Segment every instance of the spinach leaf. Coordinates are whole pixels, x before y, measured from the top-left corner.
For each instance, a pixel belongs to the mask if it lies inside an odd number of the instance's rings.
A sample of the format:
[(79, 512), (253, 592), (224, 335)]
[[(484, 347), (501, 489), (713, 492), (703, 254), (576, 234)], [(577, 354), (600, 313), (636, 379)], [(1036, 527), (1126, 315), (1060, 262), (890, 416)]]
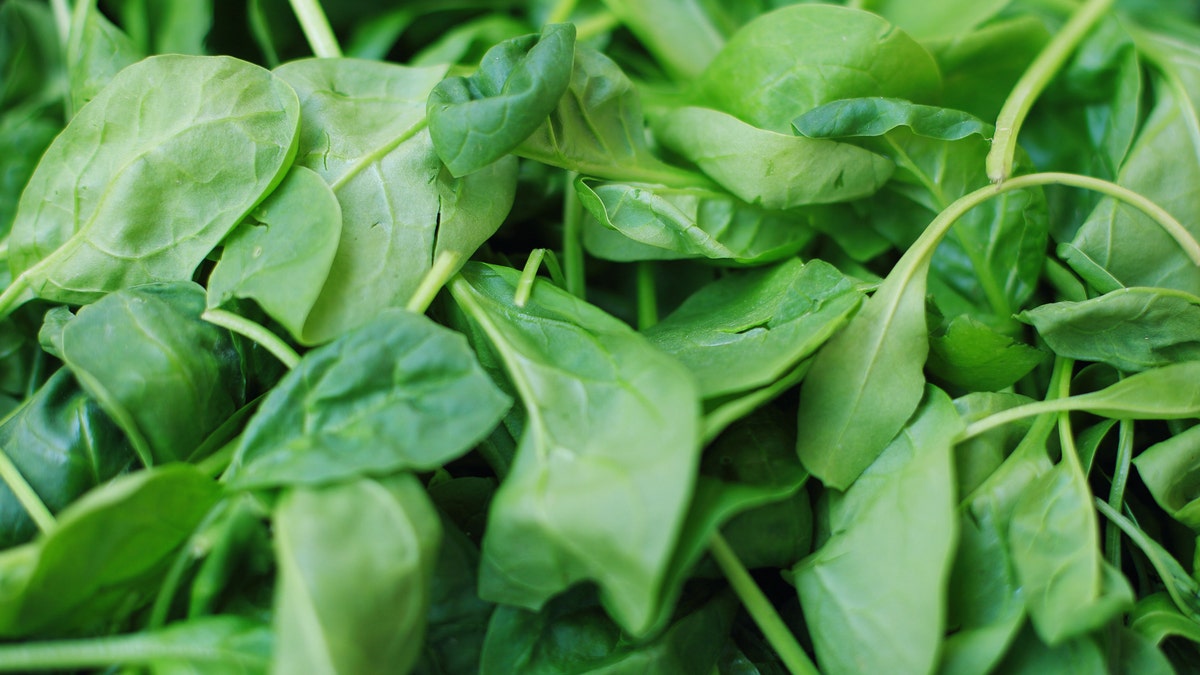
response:
[(970, 315), (961, 315), (951, 320), (945, 327), (930, 336), (930, 353), (926, 367), (930, 374), (954, 385), (974, 391), (996, 391), (1012, 385), (1045, 360), (1046, 353), (998, 332)]
[(123, 430), (144, 465), (148, 466), (189, 458), (197, 447), (245, 402), (246, 381), (230, 333), (200, 319), (204, 306), (204, 290), (190, 281), (139, 286), (116, 292), (80, 309), (74, 318), (56, 326), (62, 335), (46, 337), (60, 345), (62, 358), (83, 388)]
[(60, 512), (56, 527), (44, 537), (0, 553), (0, 569), (6, 581), (0, 597), (0, 634), (9, 637), (111, 632), (128, 614), (144, 604), (166, 570), (167, 563), (218, 499), (221, 488), (190, 465), (174, 464), (124, 475), (92, 490)]
[(300, 96), (302, 116), (297, 163), (317, 172), (329, 184), (341, 205), (342, 231), (329, 274), (305, 327), (307, 341), (321, 345), (369, 320), (381, 307), (404, 306), (441, 251), (452, 252), (464, 260), (495, 231), (512, 205), (516, 174), (516, 161), (510, 157), (458, 180), (448, 175), (434, 150), (426, 117), (426, 98), (448, 69), (444, 65), (418, 68), (349, 59), (313, 59), (290, 62), (275, 70)]
[[(82, 391), (67, 369), (59, 369), (40, 389), (0, 425), (0, 447), (52, 512), (59, 512), (86, 491), (126, 470), (134, 458), (128, 443), (119, 430), (92, 399)], [(36, 531), (34, 525), (7, 486), (0, 486), (0, 550), (32, 539)]]
[(1200, 330), (1200, 297), (1170, 289), (1141, 288), (1124, 288), (1081, 302), (1065, 302), (1044, 304), (1021, 313), (1018, 318), (1036, 327), (1041, 336), (1055, 353), (1070, 358), (1107, 363), (1121, 370), (1135, 372), (1186, 360), (1200, 359), (1200, 344), (1196, 337)]
[(296, 484), (317, 484), (363, 475), (389, 474), (403, 469), (430, 470), (459, 456), (489, 433), (509, 407), (509, 399), (494, 387), (461, 336), (409, 311), (395, 309), (380, 311), (374, 319), (333, 342), (306, 354), (267, 396), (249, 423), (238, 445), (229, 484), (240, 489)]
[(880, 188), (891, 175), (894, 166), (886, 158), (849, 144), (781, 134), (756, 128), (722, 112), (698, 107), (682, 107), (665, 114), (655, 126), (657, 139), (665, 146), (692, 162), (723, 187), (744, 201), (769, 209), (788, 209), (809, 204), (839, 202), (868, 196)]
[(457, 177), (479, 170), (506, 155), (537, 130), (556, 107), (571, 79), (576, 27), (572, 24), (554, 24), (544, 27), (540, 36), (530, 35), (501, 42), (486, 53), (477, 72), (469, 77), (450, 77), (439, 82), (428, 95), (429, 128), (435, 149), (451, 174)]
[(701, 288), (664, 319), (644, 333), (657, 347), (679, 359), (695, 375), (702, 398), (711, 398), (765, 386), (784, 375), (844, 325), (861, 302), (861, 294), (852, 282), (830, 265), (817, 259), (806, 263), (793, 259), (772, 267), (732, 274)]
[[(7, 236), (15, 217), (21, 193), (37, 165), (39, 158), (61, 129), (61, 125), (45, 117), (20, 114), (4, 114), (0, 119), (0, 152), (8, 158), (0, 169), (0, 237)], [(0, 266), (0, 286), (7, 286), (9, 273), (5, 266)]]
[[(513, 302), (520, 273), (504, 268), (470, 263), (449, 287), (456, 303), (486, 333), (529, 414), (512, 468), (495, 495), (484, 540), (480, 588), (482, 598), (533, 609), (579, 580), (592, 579), (599, 582), (605, 606), (622, 627), (634, 635), (644, 634), (657, 608), (659, 593), (691, 494), (691, 479), (698, 462), (699, 404), (695, 385), (683, 366), (611, 316), (548, 284), (538, 282), (524, 307)], [(546, 555), (528, 556), (530, 548), (542, 550)]]
[(1145, 449), (1145, 450), (1132, 460), (1139, 474), (1158, 504), (1175, 519), (1193, 529), (1200, 529), (1200, 493), (1197, 489), (1197, 481), (1200, 477), (1196, 470), (1200, 467), (1200, 427), (1193, 427)]
[(70, 101), (73, 109), (78, 110), (97, 95), (119, 71), (144, 57), (127, 35), (109, 21), (96, 7), (95, 2), (90, 0), (83, 3), (85, 9), (76, 9), (70, 40), (67, 45), (67, 60), (71, 64), (68, 73), (70, 81)]
[(998, 17), (971, 31), (923, 42), (938, 63), (944, 85), (940, 103), (947, 108), (966, 111), (982, 119), (993, 120), (997, 118), (1004, 101), (1020, 77), (1042, 49), (1050, 37), (1046, 24), (1040, 17), (1029, 14), (1016, 14), (1010, 17)]
[(362, 479), (318, 487), (295, 487), (284, 492), (273, 514), (279, 575), (274, 614), (275, 647), (272, 668), (274, 672), (369, 673), (408, 672), (420, 654), (430, 600), (430, 586), (441, 537), (439, 517), (417, 479), (403, 474), (381, 481)]
[(797, 4), (760, 15), (734, 34), (705, 70), (699, 84), (705, 102), (759, 128), (787, 134), (794, 118), (820, 105), (840, 99), (873, 96), (886, 96), (921, 101), (935, 97), (942, 87), (937, 65), (927, 51), (901, 30), (876, 15), (860, 10), (830, 5)]
[[(935, 666), (945, 626), (946, 581), (954, 555), (957, 521), (954, 510), (952, 441), (962, 425), (947, 395), (929, 386), (923, 403), (911, 422), (845, 494), (830, 505), (830, 538), (792, 571), (819, 663), (825, 673), (848, 673), (871, 671), (928, 672)], [(885, 635), (879, 633), (877, 626), (890, 626)]]
[(213, 23), (214, 16), (212, 0), (157, 0), (148, 3), (143, 0), (106, 0), (106, 4), (112, 6), (126, 30), (133, 36), (140, 51), (148, 53), (206, 54), (204, 45)]
[(431, 600), (427, 618), (426, 637), (420, 658), (412, 672), (433, 675), (467, 675), (479, 672), (486, 629), (494, 609), (493, 605), (478, 598), (476, 594), (477, 576), (480, 554), (476, 545), (448, 519), (443, 518), (443, 541), (434, 571), (430, 591)]
[(299, 111), (295, 95), (285, 83), (259, 67), (231, 58), (169, 55), (149, 58), (121, 71), (94, 100), (82, 109), (48, 148), (22, 196), (9, 239), (9, 266), (15, 278), (0, 304), (0, 315), (34, 296), (60, 302), (87, 303), (110, 291), (146, 282), (189, 279), (206, 254), (280, 181), (294, 154)]
[(869, 0), (863, 4), (863, 8), (876, 13), (895, 24), (918, 40), (961, 35), (978, 25), (983, 24), (1010, 4), (1009, 0), (988, 0), (981, 2), (970, 0), (957, 0), (939, 6), (939, 11), (931, 13), (930, 9), (910, 0)]
[(1156, 644), (1171, 636), (1183, 637), (1193, 642), (1200, 643), (1200, 624), (1195, 619), (1184, 616), (1176, 607), (1168, 593), (1159, 592), (1147, 596), (1139, 601), (1131, 613), (1129, 628)]
[(316, 173), (301, 166), (294, 166), (278, 188), (225, 239), (220, 260), (209, 275), (207, 289), (207, 305), (209, 309), (226, 304), (234, 298), (251, 298), (301, 343), (310, 343), (304, 329), (306, 321), (318, 299), (333, 263), (341, 229), (341, 208), (331, 189)]
[(784, 212), (769, 210), (748, 204), (725, 193), (705, 188), (677, 188), (631, 183), (597, 183), (580, 177), (575, 184), (580, 201), (592, 216), (584, 230), (584, 243), (594, 256), (620, 261), (692, 258), (727, 260), (743, 264), (762, 264), (793, 256), (813, 239), (815, 233), (809, 223), (834, 213), (819, 207)]

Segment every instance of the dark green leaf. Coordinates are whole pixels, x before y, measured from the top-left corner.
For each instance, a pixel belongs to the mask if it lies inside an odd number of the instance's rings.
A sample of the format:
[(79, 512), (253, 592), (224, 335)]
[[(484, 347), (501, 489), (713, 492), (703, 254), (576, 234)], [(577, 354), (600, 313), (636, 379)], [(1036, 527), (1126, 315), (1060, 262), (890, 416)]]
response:
[(962, 110), (987, 120), (996, 119), (1005, 100), (1015, 84), (1049, 39), (1050, 35), (1045, 23), (1038, 17), (1026, 14), (991, 21), (976, 30), (925, 43), (939, 65), (944, 83), (941, 104), (948, 108)]
[(1196, 426), (1149, 447), (1133, 459), (1139, 474), (1159, 505), (1176, 519), (1193, 529), (1200, 529), (1200, 454), (1200, 426)]
[(973, 115), (959, 110), (916, 104), (901, 99), (874, 97), (846, 99), (832, 102), (809, 111), (791, 121), (795, 129), (806, 137), (817, 139), (881, 136), (900, 127), (907, 127), (914, 135), (938, 140), (955, 141), (975, 135), (990, 137), (994, 128)]
[(930, 351), (927, 368), (931, 374), (949, 383), (974, 391), (995, 391), (1008, 387), (1026, 375), (1045, 359), (1046, 353), (999, 333), (984, 323), (968, 315), (961, 315), (950, 321), (944, 333), (930, 336)]
[(431, 470), (459, 456), (489, 433), (509, 407), (509, 399), (496, 389), (461, 336), (411, 312), (395, 309), (378, 312), (374, 319), (332, 343), (307, 353), (270, 393), (248, 425), (237, 450), (230, 484), (240, 489), (279, 485), (321, 483), (367, 474), (386, 474), (405, 469)]
[[(613, 317), (544, 282), (535, 283), (530, 301), (520, 308), (513, 301), (519, 273), (509, 269), (470, 263), (450, 286), (455, 302), (485, 333), (501, 360), (529, 415), (511, 471), (495, 495), (484, 540), (480, 588), (483, 598), (537, 609), (551, 597), (583, 578), (599, 581), (605, 606), (624, 628), (634, 634), (645, 633), (656, 611), (660, 590), (686, 511), (699, 453), (699, 408), (696, 388), (685, 368)], [(531, 549), (543, 550), (544, 555), (529, 556)]]
[(275, 643), (273, 673), (348, 673), (360, 674), (408, 672), (419, 657), (430, 600), (430, 589), (441, 538), (439, 518), (418, 480), (403, 473), (380, 482), (364, 479), (314, 488), (296, 487), (284, 492), (273, 514), (279, 575), (274, 614)]
[(575, 24), (554, 24), (544, 27), (540, 36), (531, 35), (507, 40), (490, 49), (484, 56), (477, 72), (469, 77), (450, 77), (439, 82), (428, 95), (428, 112), (430, 132), (435, 150), (452, 175), (457, 177), (479, 170), (506, 155), (538, 129), (557, 106), (571, 79), (575, 37)]

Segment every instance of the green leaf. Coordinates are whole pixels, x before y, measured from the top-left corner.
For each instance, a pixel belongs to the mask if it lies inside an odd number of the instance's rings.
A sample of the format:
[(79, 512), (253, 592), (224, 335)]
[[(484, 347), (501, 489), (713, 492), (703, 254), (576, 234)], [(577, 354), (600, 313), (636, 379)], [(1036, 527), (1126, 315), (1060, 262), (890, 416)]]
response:
[[(34, 171), (42, 154), (61, 129), (61, 125), (46, 118), (6, 114), (0, 118), (0, 153), (7, 158), (0, 170), (0, 237), (7, 236), (16, 214), (21, 193)], [(6, 285), (8, 276), (6, 266), (0, 266), (0, 285)]]
[[(698, 77), (723, 45), (724, 39), (712, 14), (716, 14), (702, 2), (667, 0), (604, 0), (604, 4), (654, 57), (664, 70), (680, 81), (689, 81)], [(742, 6), (750, 3), (735, 3)]]
[[(433, 675), (471, 675), (479, 672), (481, 657), (487, 626), (494, 609), (493, 605), (478, 598), (476, 591), (480, 554), (477, 546), (461, 531), (447, 520), (443, 519), (443, 541), (431, 583), (431, 601), (425, 638), (420, 659), (412, 672)], [(459, 478), (450, 482), (467, 481), (482, 479)]]
[(1150, 446), (1132, 460), (1139, 474), (1158, 504), (1174, 518), (1194, 530), (1200, 530), (1200, 474), (1196, 471), (1200, 466), (1200, 427), (1193, 427)]
[(903, 126), (916, 136), (947, 141), (960, 140), (974, 135), (989, 137), (994, 132), (991, 125), (968, 113), (954, 109), (918, 104), (895, 98), (873, 97), (838, 100), (815, 108), (792, 120), (793, 127), (803, 136), (814, 139), (882, 136)]
[(144, 54), (140, 52), (128, 35), (112, 24), (95, 6), (95, 2), (89, 2), (81, 23), (75, 22), (67, 49), (68, 72), (70, 83), (70, 104), (76, 112), (96, 96), (113, 78), (119, 71), (143, 58)]
[(840, 499), (832, 495), (829, 540), (792, 570), (821, 671), (833, 674), (868, 672), (929, 672), (935, 665), (945, 627), (946, 582), (954, 555), (958, 519), (954, 509), (952, 443), (961, 426), (957, 413), (946, 394), (929, 387), (924, 403), (913, 419), (862, 476)]
[[(480, 589), (483, 598), (533, 609), (579, 580), (592, 579), (599, 583), (606, 608), (624, 629), (635, 635), (644, 634), (657, 610), (658, 595), (686, 512), (699, 453), (699, 408), (696, 387), (684, 367), (614, 318), (547, 283), (535, 283), (530, 301), (521, 308), (513, 303), (518, 271), (470, 263), (449, 287), (456, 303), (485, 332), (529, 414), (512, 469), (495, 495), (484, 540)], [(545, 551), (544, 555), (528, 556), (530, 549)]]
[(1072, 673), (1080, 675), (1106, 675), (1111, 672), (1105, 661), (1105, 652), (1099, 644), (1089, 636), (1076, 638), (1051, 647), (1040, 639), (1035, 631), (1028, 627), (1022, 631), (1004, 659), (994, 671), (1006, 675), (1038, 675), (1044, 673)]
[(42, 634), (62, 635), (78, 632), (110, 632), (130, 612), (145, 604), (159, 583), (167, 565), (220, 496), (220, 487), (190, 465), (175, 464), (124, 475), (85, 494), (59, 514), (56, 527), (47, 535), (27, 544), (0, 553), (0, 573), (6, 581), (0, 593), (0, 635), (15, 637)]
[(389, 474), (403, 469), (432, 470), (464, 453), (491, 431), (509, 407), (509, 399), (495, 388), (462, 337), (421, 315), (397, 309), (380, 311), (374, 319), (332, 343), (308, 352), (266, 397), (243, 434), (234, 459), (229, 485), (241, 489), (294, 484), (316, 484), (367, 474)]
[(446, 65), (419, 68), (351, 59), (310, 59), (287, 63), (275, 72), (297, 90), (301, 102), (302, 118), (297, 163), (318, 172), (331, 187), (341, 206), (342, 230), (329, 275), (305, 327), (306, 340), (313, 344), (322, 344), (368, 321), (380, 308), (405, 305), (441, 251), (455, 252), (464, 260), (501, 225), (512, 204), (516, 178), (516, 159), (509, 158), (457, 180), (446, 172), (432, 145), (426, 118), (426, 98), (447, 71)]
[(973, 31), (924, 43), (938, 63), (944, 84), (941, 104), (948, 108), (966, 111), (982, 119), (993, 120), (997, 118), (1005, 100), (1019, 79), (1040, 52), (1050, 37), (1046, 24), (1040, 17), (1028, 14), (1019, 15), (1008, 18), (998, 18)]
[[(35, 296), (59, 302), (87, 303), (105, 293), (145, 282), (188, 279), (207, 254), (282, 177), (293, 156), (299, 112), (295, 95), (287, 85), (259, 67), (228, 57), (167, 56), (151, 57), (121, 71), (95, 99), (81, 110), (48, 148), (22, 196), (10, 238), (9, 266), (16, 279), (6, 294), (12, 303)], [(0, 315), (12, 309), (0, 306)]]
[(252, 298), (272, 318), (286, 328), (296, 340), (307, 343), (304, 327), (332, 267), (341, 229), (341, 208), (331, 189), (314, 171), (296, 165), (271, 195), (224, 240), (221, 258), (208, 277), (207, 308), (219, 307), (236, 298)]
[(1059, 355), (1080, 360), (1103, 362), (1125, 371), (1136, 372), (1177, 362), (1200, 359), (1200, 297), (1168, 289), (1143, 288), (1125, 288), (1085, 301), (1044, 304), (1021, 313), (1017, 318), (1034, 326), (1050, 348)]
[(570, 23), (544, 26), (540, 36), (532, 35), (507, 40), (496, 45), (485, 54), (476, 73), (468, 77), (449, 77), (438, 83), (429, 94), (427, 111), (434, 148), (453, 176), (459, 177), (485, 167), (512, 151), (542, 125), (547, 117), (557, 106), (571, 79), (576, 27)]
[(713, 60), (699, 81), (705, 102), (760, 128), (787, 134), (793, 118), (820, 105), (840, 99), (875, 96), (903, 98), (919, 102), (937, 96), (942, 87), (938, 67), (928, 52), (902, 31), (876, 15), (861, 10), (831, 5), (799, 4), (765, 13), (737, 31)]
[(1193, 621), (1200, 622), (1200, 585), (1164, 547), (1128, 518), (1114, 510), (1101, 500), (1095, 500), (1096, 508), (1118, 527), (1146, 557), (1155, 571), (1159, 575), (1168, 594), (1182, 613)]
[(960, 315), (949, 322), (942, 333), (930, 336), (930, 351), (927, 369), (933, 375), (945, 381), (972, 391), (995, 391), (1008, 387), (1026, 375), (1045, 359), (1046, 353), (997, 332), (982, 322), (968, 315)]
[(788, 209), (809, 204), (847, 201), (871, 195), (883, 185), (892, 174), (893, 164), (884, 157), (848, 144), (781, 134), (756, 128), (722, 112), (696, 107), (682, 107), (667, 113), (655, 126), (656, 136), (663, 145), (691, 161), (723, 187), (744, 201), (769, 209)]
[(420, 654), (430, 600), (430, 586), (442, 534), (437, 514), (417, 479), (404, 474), (380, 482), (364, 479), (314, 488), (299, 487), (286, 490), (273, 513), (279, 580), (275, 598), (274, 619), (275, 646), (272, 673), (352, 673), (359, 674), (408, 672)]
[(66, 91), (61, 75), (64, 71), (62, 60), (63, 51), (51, 9), (47, 4), (30, 0), (7, 0), (0, 7), (0, 109), (8, 110), (30, 102), (40, 106), (49, 105)]
[(1010, 4), (1010, 0), (955, 0), (938, 5), (936, 12), (929, 7), (910, 0), (868, 0), (862, 4), (863, 8), (878, 14), (919, 40), (924, 41), (936, 38), (957, 37), (987, 21)]
[(1155, 644), (1159, 644), (1168, 637), (1178, 636), (1200, 644), (1200, 625), (1195, 618), (1190, 618), (1182, 614), (1176, 607), (1169, 594), (1161, 591), (1142, 598), (1130, 613), (1129, 628), (1143, 636)]
[(615, 62), (600, 52), (577, 44), (570, 84), (549, 119), (514, 151), (517, 155), (588, 176), (610, 180), (654, 183), (675, 186), (708, 184), (703, 176), (663, 163), (651, 151), (646, 141), (645, 126), (640, 99), (634, 84)]
[(61, 357), (83, 387), (123, 430), (146, 466), (185, 459), (244, 402), (246, 383), (239, 356), (229, 332), (202, 320), (204, 290), (190, 281), (139, 286), (114, 293), (80, 309), (75, 317), (61, 326)]
[[(66, 368), (58, 370), (38, 391), (0, 425), (0, 446), (51, 512), (59, 512), (88, 490), (126, 470), (134, 458), (131, 448), (119, 430), (94, 401), (81, 390)], [(28, 541), (37, 532), (34, 525), (7, 485), (0, 485), (0, 550)]]
[(702, 397), (710, 398), (765, 386), (786, 374), (840, 329), (858, 307), (863, 296), (853, 283), (830, 265), (817, 259), (805, 264), (795, 258), (772, 267), (734, 273), (701, 288), (664, 319), (645, 332), (646, 337), (658, 347), (681, 361), (695, 375)]
[(791, 257), (814, 238), (811, 221), (832, 217), (836, 212), (822, 206), (785, 212), (768, 210), (748, 204), (721, 192), (704, 188), (670, 188), (654, 185), (622, 183), (596, 183), (580, 177), (575, 183), (580, 201), (593, 218), (585, 224), (584, 241), (590, 253), (598, 257), (619, 261), (694, 258), (727, 260), (742, 264), (761, 264)]

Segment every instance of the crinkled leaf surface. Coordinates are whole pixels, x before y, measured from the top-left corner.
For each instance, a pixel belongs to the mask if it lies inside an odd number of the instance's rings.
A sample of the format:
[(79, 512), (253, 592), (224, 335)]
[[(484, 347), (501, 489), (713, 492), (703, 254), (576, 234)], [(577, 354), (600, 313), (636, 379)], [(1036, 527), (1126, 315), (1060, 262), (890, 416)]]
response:
[(328, 674), (360, 674), (408, 672), (420, 654), (430, 600), (431, 581), (442, 534), (437, 514), (418, 479), (402, 474), (380, 481), (360, 479), (318, 487), (295, 487), (284, 492), (273, 514), (276, 555), (279, 572), (274, 615), (275, 650), (271, 671), (280, 675), (301, 672)]
[(318, 174), (301, 166), (294, 166), (277, 189), (225, 239), (220, 260), (209, 275), (207, 290), (208, 308), (222, 306), (234, 298), (254, 299), (264, 311), (286, 328), (296, 340), (307, 343), (304, 327), (332, 266), (341, 230), (341, 208), (331, 189)]
[(533, 609), (576, 582), (587, 579), (598, 581), (605, 607), (625, 631), (644, 634), (658, 609), (659, 593), (691, 496), (692, 479), (698, 463), (699, 403), (694, 381), (684, 367), (619, 321), (547, 283), (535, 283), (530, 301), (522, 308), (512, 302), (519, 274), (516, 270), (470, 263), (450, 286), (455, 302), (487, 334), (528, 414), (513, 466), (495, 494), (484, 539), (480, 597)]
[(61, 325), (61, 355), (67, 366), (85, 389), (125, 433), (146, 466), (188, 458), (199, 445), (245, 402), (246, 381), (241, 358), (228, 331), (200, 319), (205, 305), (204, 289), (190, 281), (143, 285), (116, 292), (80, 309), (75, 317)]
[(435, 149), (453, 176), (460, 176), (481, 169), (506, 155), (544, 124), (547, 117), (557, 106), (571, 79), (575, 39), (575, 24), (552, 24), (543, 28), (541, 35), (531, 35), (507, 40), (491, 48), (483, 57), (478, 71), (469, 77), (449, 77), (438, 83), (429, 94), (428, 109), (430, 132)]
[(281, 179), (294, 155), (299, 113), (295, 93), (284, 82), (257, 66), (233, 58), (167, 55), (148, 58), (124, 70), (78, 114), (48, 148), (22, 196), (9, 241), (9, 264), (17, 286), (29, 289), (15, 300), (36, 296), (60, 302), (86, 303), (117, 289), (148, 282), (188, 279), (205, 256)]
[(803, 263), (796, 258), (772, 267), (731, 275), (701, 288), (674, 311), (644, 333), (650, 341), (685, 364), (696, 378), (702, 397), (708, 398), (764, 386), (785, 374), (843, 326), (861, 302), (862, 294), (853, 283), (829, 264), (819, 260)]
[(362, 475), (385, 474), (404, 469), (431, 470), (461, 455), (490, 432), (510, 406), (510, 400), (493, 386), (461, 335), (403, 309), (379, 311), (374, 319), (332, 343), (308, 352), (268, 395), (247, 426), (235, 456), (231, 485), (241, 488), (320, 483)]

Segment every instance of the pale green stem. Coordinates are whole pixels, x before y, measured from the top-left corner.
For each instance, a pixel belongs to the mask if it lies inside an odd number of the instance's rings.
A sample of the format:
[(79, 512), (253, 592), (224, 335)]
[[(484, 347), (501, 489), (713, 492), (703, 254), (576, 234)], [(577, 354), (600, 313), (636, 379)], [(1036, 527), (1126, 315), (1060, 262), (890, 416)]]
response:
[(612, 12), (601, 11), (580, 20), (576, 22), (576, 42), (583, 42), (612, 31), (620, 25), (620, 21)]
[(658, 313), (654, 261), (640, 261), (636, 263), (637, 301), (637, 321), (639, 330), (645, 330), (656, 324), (659, 318)]
[(322, 58), (334, 58), (341, 57), (342, 53), (326, 16), (317, 0), (290, 0), (292, 8), (315, 55)]
[(532, 251), (529, 256), (523, 269), (514, 294), (514, 305), (518, 307), (524, 307), (530, 298), (538, 273), (545, 255), (546, 249), (539, 248)]
[(24, 274), (14, 278), (9, 286), (0, 293), (0, 320), (6, 317), (10, 314), (23, 302), (29, 298), (25, 297), (29, 290), (29, 286), (26, 278)]
[(984, 418), (968, 425), (964, 431), (957, 437), (956, 442), (960, 443), (964, 441), (1015, 421), (1047, 413), (1059, 413), (1076, 409), (1077, 402), (1074, 397), (1064, 399), (1049, 399), (1026, 404), (1007, 409)]
[[(1062, 451), (1062, 460), (1071, 463), (1080, 474), (1084, 474), (1075, 440), (1068, 410), (1063, 410), (1058, 413), (1057, 423)], [(1053, 398), (1061, 400), (1070, 398), (1071, 375), (1074, 367), (1074, 359), (1063, 357), (1057, 357), (1054, 366), (1058, 375), (1057, 380), (1058, 390)]]
[(26, 672), (38, 670), (72, 670), (98, 668), (119, 665), (147, 665), (156, 661), (170, 661), (189, 664), (200, 671), (205, 664), (215, 672), (218, 665), (222, 671), (244, 672), (257, 672), (267, 667), (259, 658), (249, 655), (241, 656), (225, 650), (216, 650), (205, 645), (195, 646), (177, 642), (165, 642), (151, 632), (86, 639), (11, 643), (0, 646), (0, 672)]
[(819, 675), (817, 669), (773, 606), (763, 593), (721, 534), (717, 531), (708, 542), (710, 552), (744, 606), (780, 659), (793, 675)]
[(438, 293), (449, 281), (456, 274), (462, 263), (462, 254), (455, 252), (442, 251), (434, 261), (431, 267), (422, 278), (413, 294), (406, 305), (406, 309), (418, 314), (424, 314), (435, 299)]
[[(1114, 511), (1119, 512), (1122, 508), (1125, 490), (1129, 474), (1133, 451), (1134, 437), (1134, 424), (1132, 420), (1120, 420), (1116, 462), (1108, 502)], [(1114, 567), (1119, 567), (1121, 563), (1121, 532), (1117, 524), (1110, 520), (1107, 525), (1106, 532), (1106, 552), (1108, 560)]]
[(41, 532), (46, 533), (53, 529), (56, 524), (56, 520), (45, 504), (21, 474), (4, 449), (0, 446), (0, 478), (9, 488)]
[(65, 54), (70, 34), (71, 16), (71, 11), (69, 6), (67, 0), (51, 0), (51, 6), (60, 43), (64, 53)]
[(1007, 98), (998, 117), (991, 149), (985, 160), (987, 173), (992, 182), (999, 183), (1008, 179), (1012, 172), (1018, 132), (1033, 104), (1044, 89), (1059, 71), (1066, 60), (1094, 25), (1111, 7), (1114, 0), (1089, 0), (1076, 10), (1064, 26), (1047, 44), (1017, 82)]
[(289, 369), (294, 368), (300, 359), (299, 355), (284, 341), (272, 332), (256, 322), (231, 312), (220, 309), (211, 309), (204, 312), (200, 317), (205, 321), (220, 326), (245, 337), (260, 345), (273, 355)]
[(543, 262), (552, 282), (560, 288), (566, 288), (566, 282), (563, 269), (554, 251), (549, 249), (543, 249), (545, 253)]
[(566, 22), (569, 18), (577, 5), (578, 0), (558, 0), (551, 11), (547, 16), (545, 22), (549, 24)]
[(575, 186), (576, 172), (569, 172), (564, 190), (563, 223), (563, 264), (566, 281), (566, 291), (581, 299), (586, 299), (584, 259), (582, 240), (582, 229), (583, 207), (578, 197)]

